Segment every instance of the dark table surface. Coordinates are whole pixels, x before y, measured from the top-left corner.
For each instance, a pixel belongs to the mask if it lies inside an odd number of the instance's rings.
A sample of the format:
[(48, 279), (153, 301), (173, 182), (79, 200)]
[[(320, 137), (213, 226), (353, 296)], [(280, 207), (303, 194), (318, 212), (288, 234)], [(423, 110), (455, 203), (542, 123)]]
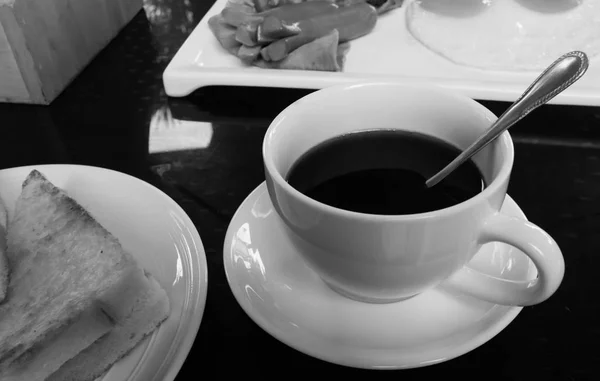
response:
[[(70, 163), (100, 166), (131, 174), (160, 188), (180, 204), (195, 223), (204, 244), (208, 263), (209, 285), (206, 307), (195, 343), (176, 381), (221, 378), (227, 376), (279, 376), (357, 375), (373, 378), (388, 377), (400, 380), (453, 378), (519, 380), (600, 380), (600, 283), (598, 276), (600, 267), (600, 127), (600, 108), (547, 105), (534, 112), (511, 131), (516, 144), (516, 159), (509, 192), (531, 220), (549, 232), (562, 248), (566, 263), (565, 279), (556, 294), (540, 305), (526, 308), (508, 327), (484, 345), (454, 360), (425, 368), (397, 371), (369, 371), (343, 367), (312, 358), (286, 346), (259, 328), (243, 311), (235, 300), (226, 281), (222, 260), (224, 235), (231, 217), (245, 197), (264, 180), (260, 147), (265, 131), (273, 117), (289, 104), (309, 92), (301, 90), (211, 87), (202, 89), (183, 99), (167, 98), (162, 83), (162, 72), (179, 47), (212, 4), (212, 0), (145, 0), (145, 8), (49, 107), (0, 104), (0, 168), (6, 168), (31, 164)], [(212, 134), (209, 146), (190, 138), (166, 151), (164, 135), (170, 129)], [(481, 101), (498, 115), (507, 107), (508, 103)]]

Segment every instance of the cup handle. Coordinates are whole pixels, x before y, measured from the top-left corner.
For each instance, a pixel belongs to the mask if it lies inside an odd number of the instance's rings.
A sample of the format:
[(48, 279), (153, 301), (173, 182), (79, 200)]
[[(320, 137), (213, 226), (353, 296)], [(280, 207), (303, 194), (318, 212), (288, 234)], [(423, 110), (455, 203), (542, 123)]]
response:
[(501, 279), (480, 272), (467, 267), (466, 266), (456, 272), (443, 283), (445, 287), (455, 290), (492, 303), (505, 305), (526, 306), (540, 303), (547, 299), (556, 291), (563, 279), (565, 266), (563, 257), (560, 249), (552, 237), (539, 227), (534, 224), (522, 219), (497, 212), (484, 223), (479, 239), (482, 244), (494, 241), (502, 242), (516, 247), (528, 256), (537, 267), (538, 277), (532, 280), (520, 282)]

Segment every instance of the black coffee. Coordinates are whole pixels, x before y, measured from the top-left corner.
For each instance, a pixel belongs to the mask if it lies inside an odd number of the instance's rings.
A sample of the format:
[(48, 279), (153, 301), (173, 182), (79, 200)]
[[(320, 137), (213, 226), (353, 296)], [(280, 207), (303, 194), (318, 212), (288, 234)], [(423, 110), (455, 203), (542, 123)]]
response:
[(315, 200), (339, 208), (362, 213), (393, 215), (421, 213), (449, 207), (462, 202), (480, 193), (485, 186), (480, 171), (472, 161), (466, 162), (440, 183), (430, 188), (425, 187), (425, 181), (440, 170), (460, 153), (457, 148), (439, 139), (418, 133), (393, 130), (372, 130), (344, 135), (327, 141), (315, 147), (303, 155), (291, 168), (287, 180), (296, 189)]

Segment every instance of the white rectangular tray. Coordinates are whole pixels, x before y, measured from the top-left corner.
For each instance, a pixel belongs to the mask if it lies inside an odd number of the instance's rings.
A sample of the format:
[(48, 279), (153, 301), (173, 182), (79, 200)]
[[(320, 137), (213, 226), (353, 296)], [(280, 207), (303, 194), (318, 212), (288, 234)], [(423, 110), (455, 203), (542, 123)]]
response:
[[(361, 81), (399, 80), (409, 82), (427, 82), (458, 91), (470, 97), (483, 100), (514, 101), (540, 73), (489, 71), (457, 65), (431, 52), (412, 37), (405, 25), (405, 6), (381, 16), (374, 30), (368, 35), (352, 41), (343, 72), (329, 72), (263, 69), (244, 65), (240, 60), (224, 50), (213, 35), (208, 26), (208, 19), (223, 9), (228, 0), (217, 0), (184, 43), (162, 74), (167, 95), (177, 97), (185, 96), (197, 89), (205, 86), (218, 85), (271, 87), (317, 89), (337, 84)], [(600, 65), (596, 59), (592, 59), (587, 73), (576, 83), (555, 98), (549, 103), (594, 106), (600, 106)]]

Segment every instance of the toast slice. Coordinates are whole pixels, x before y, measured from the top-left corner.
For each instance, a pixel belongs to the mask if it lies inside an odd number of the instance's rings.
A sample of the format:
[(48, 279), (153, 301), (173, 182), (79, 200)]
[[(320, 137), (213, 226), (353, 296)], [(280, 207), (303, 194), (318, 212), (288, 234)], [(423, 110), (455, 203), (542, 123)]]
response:
[(6, 257), (6, 236), (8, 221), (8, 213), (3, 202), (0, 197), (0, 303), (2, 303), (5, 298), (9, 280), (9, 274), (8, 261)]
[(156, 292), (156, 285), (138, 265), (133, 257), (124, 250), (116, 238), (99, 224), (85, 209), (63, 191), (53, 185), (39, 171), (33, 170), (25, 180), (8, 229), (8, 263), (11, 271), (6, 302), (0, 306), (0, 379), (8, 381), (17, 380), (42, 381), (68, 361), (134, 315), (146, 294), (154, 293), (165, 299), (167, 294)]
[(152, 276), (146, 274), (152, 285), (140, 297), (131, 316), (117, 323), (114, 329), (60, 367), (58, 371), (52, 374), (46, 381), (93, 381), (107, 372), (110, 367), (136, 347), (143, 339), (154, 331), (169, 315), (169, 302), (164, 291)]

